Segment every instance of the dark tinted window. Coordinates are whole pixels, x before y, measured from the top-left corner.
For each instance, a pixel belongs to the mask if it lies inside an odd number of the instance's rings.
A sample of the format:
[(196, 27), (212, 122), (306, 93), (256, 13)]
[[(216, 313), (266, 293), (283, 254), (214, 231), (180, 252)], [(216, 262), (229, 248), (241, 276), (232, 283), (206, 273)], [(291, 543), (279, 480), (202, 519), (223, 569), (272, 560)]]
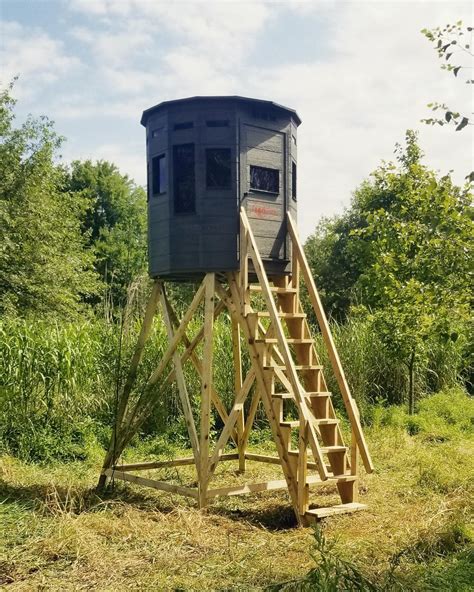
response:
[(167, 191), (168, 185), (168, 177), (166, 163), (166, 155), (160, 155), (152, 158), (152, 194), (155, 195), (163, 193)]
[(231, 184), (231, 150), (227, 148), (215, 148), (211, 149), (206, 149), (206, 184), (208, 188), (230, 188)]
[(178, 123), (174, 125), (174, 130), (181, 130), (193, 128), (193, 122), (184, 122), (182, 123)]
[(228, 127), (229, 125), (229, 120), (209, 120), (207, 121), (206, 122), (206, 126), (209, 127)]
[(295, 162), (292, 162), (292, 197), (296, 202), (297, 196), (297, 166)]
[(195, 167), (194, 144), (183, 144), (173, 146), (173, 171), (174, 193), (174, 209), (175, 213), (191, 213), (195, 212)]
[(275, 169), (267, 168), (256, 166), (250, 166), (250, 188), (256, 190), (265, 191), (275, 193), (279, 193), (279, 170)]

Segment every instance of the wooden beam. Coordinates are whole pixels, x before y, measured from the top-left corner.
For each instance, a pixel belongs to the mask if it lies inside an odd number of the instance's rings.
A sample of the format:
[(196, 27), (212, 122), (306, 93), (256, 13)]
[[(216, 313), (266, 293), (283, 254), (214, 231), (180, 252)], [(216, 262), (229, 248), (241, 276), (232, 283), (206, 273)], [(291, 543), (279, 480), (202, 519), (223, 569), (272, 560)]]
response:
[[(195, 464), (195, 457), (186, 457), (184, 458), (160, 461), (148, 461), (140, 463), (135, 463), (121, 464), (114, 467), (114, 470), (123, 471), (146, 470), (192, 465)], [(237, 460), (239, 457), (238, 453), (229, 453), (221, 455), (220, 460), (225, 461)]]
[[(220, 496), (226, 496), (239, 495), (271, 490), (287, 489), (288, 485), (286, 479), (282, 479), (280, 480), (272, 480), (256, 483), (249, 483), (241, 485), (211, 489), (207, 493), (208, 498)], [(326, 483), (321, 480), (319, 476), (308, 476), (308, 483), (310, 486), (314, 485), (318, 486)]]
[[(255, 378), (255, 374), (252, 370), (247, 376), (240, 390), (237, 394), (230, 414), (217, 442), (209, 464), (209, 478), (214, 473), (216, 466), (229, 439), (231, 433), (236, 423), (243, 408), (244, 403)], [(239, 451), (239, 459), (242, 457)]]
[(198, 493), (197, 489), (180, 486), (161, 481), (154, 480), (134, 475), (124, 471), (119, 471), (112, 469), (107, 469), (105, 472), (106, 476), (117, 479), (129, 482), (163, 491), (164, 491), (198, 499)]
[(199, 507), (202, 508), (206, 506), (207, 502), (207, 493), (209, 478), (209, 465), (208, 461), (209, 453), (210, 422), (211, 394), (213, 379), (213, 334), (214, 312), (215, 284), (215, 273), (208, 273), (204, 279), (205, 291), (204, 320), (204, 341), (202, 371), (201, 396), (200, 452), (199, 473)]
[[(197, 468), (199, 468), (199, 442), (191, 406), (180, 356), (177, 350), (173, 354), (173, 360), (175, 368), (176, 378), (181, 405), (184, 416), (187, 429)], [(163, 313), (163, 317), (167, 332), (170, 343), (174, 336), (174, 331), (170, 315), (170, 305), (163, 286), (160, 299)]]
[[(199, 376), (202, 380), (202, 362), (194, 350), (196, 346), (202, 339), (204, 335), (204, 328), (203, 326), (191, 343), (185, 334), (183, 337), (183, 345), (187, 348), (181, 358), (182, 364), (189, 359), (190, 359), (196, 370)], [(211, 400), (223, 422), (226, 423), (228, 418), (228, 414), (222, 401), (213, 384), (211, 390)], [(225, 310), (225, 306), (221, 301), (214, 307), (214, 321)], [(176, 315), (169, 302), (169, 310), (171, 314), (171, 317), (175, 325), (179, 325), (179, 323)], [(238, 441), (238, 435), (236, 430), (234, 430), (231, 436), (236, 445)], [(171, 375), (175, 377), (174, 371), (166, 378), (167, 382)]]
[[(234, 371), (234, 390), (235, 396), (241, 391), (243, 383), (242, 370), (241, 342), (240, 333), (240, 327), (238, 323), (235, 319), (231, 319), (232, 337), (232, 344)], [(244, 411), (243, 405), (239, 413), (236, 423), (238, 438), (239, 464), (239, 471), (244, 474), (245, 471), (245, 443), (243, 437), (245, 424)]]
[(296, 250), (297, 255), (308, 291), (309, 297), (318, 321), (319, 326), (327, 349), (335, 377), (336, 377), (351, 424), (354, 428), (355, 435), (359, 449), (366, 471), (369, 473), (373, 472), (373, 465), (368, 448), (359, 419), (358, 414), (357, 405), (351, 394), (339, 356), (337, 352), (327, 319), (312, 275), (304, 250), (301, 245), (297, 234), (296, 227), (289, 212), (288, 215), (288, 226), (292, 242), (292, 248)]

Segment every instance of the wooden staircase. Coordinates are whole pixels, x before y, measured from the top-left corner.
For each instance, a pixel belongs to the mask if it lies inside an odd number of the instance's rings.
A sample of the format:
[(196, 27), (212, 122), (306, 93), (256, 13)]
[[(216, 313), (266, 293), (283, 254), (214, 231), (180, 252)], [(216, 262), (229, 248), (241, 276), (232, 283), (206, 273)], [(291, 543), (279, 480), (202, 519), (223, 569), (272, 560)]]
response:
[[(348, 511), (355, 511), (367, 507), (357, 502), (357, 455), (360, 450), (366, 469), (371, 473), (372, 465), (360, 424), (356, 403), (351, 396), (332, 340), (329, 329), (302, 247), (298, 240), (292, 220), (288, 221), (293, 247), (292, 274), (268, 278), (246, 215), (242, 210), (241, 246), (241, 273), (228, 278), (234, 302), (241, 302), (239, 314), (248, 342), (254, 370), (272, 430), (292, 501), (300, 521), (306, 524), (310, 519)], [(315, 309), (331, 360), (335, 360), (335, 368), (352, 427), (352, 444), (347, 447), (333, 404), (332, 395), (328, 390), (323, 371), (300, 299), (300, 270), (310, 280), (308, 290)], [(310, 509), (310, 486), (324, 482), (335, 484), (342, 503), (332, 508)], [(249, 283), (249, 276), (257, 277), (258, 283)]]

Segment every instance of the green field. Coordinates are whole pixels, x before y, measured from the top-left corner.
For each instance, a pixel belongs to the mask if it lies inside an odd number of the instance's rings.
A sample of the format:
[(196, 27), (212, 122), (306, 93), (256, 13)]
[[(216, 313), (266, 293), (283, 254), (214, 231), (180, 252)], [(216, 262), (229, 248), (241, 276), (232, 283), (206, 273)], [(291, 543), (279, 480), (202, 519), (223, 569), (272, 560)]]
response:
[[(410, 417), (399, 407), (373, 409), (372, 426), (366, 430), (377, 472), (363, 476), (360, 485), (361, 501), (368, 504), (368, 511), (323, 520), (321, 527), (326, 548), (316, 548), (314, 530), (297, 528), (286, 493), (278, 492), (221, 499), (202, 514), (184, 498), (118, 483), (102, 498), (92, 491), (99, 471), (102, 451), (97, 447), (88, 461), (39, 466), (4, 456), (0, 463), (1, 489), (0, 583), (8, 590), (412, 590), (468, 591), (474, 580), (473, 519), (474, 447), (474, 402), (460, 391), (435, 395), (423, 401), (417, 417)], [(170, 454), (186, 454), (186, 450), (173, 450), (150, 443), (131, 450), (129, 458), (168, 458)], [(221, 466), (218, 481), (233, 482), (236, 477), (229, 462)], [(249, 464), (249, 479), (275, 470), (273, 466)], [(332, 494), (323, 488), (314, 500), (324, 504)], [(164, 478), (177, 478), (169, 469)], [(192, 475), (183, 473), (180, 478), (185, 480)], [(265, 446), (254, 444), (256, 450)]]

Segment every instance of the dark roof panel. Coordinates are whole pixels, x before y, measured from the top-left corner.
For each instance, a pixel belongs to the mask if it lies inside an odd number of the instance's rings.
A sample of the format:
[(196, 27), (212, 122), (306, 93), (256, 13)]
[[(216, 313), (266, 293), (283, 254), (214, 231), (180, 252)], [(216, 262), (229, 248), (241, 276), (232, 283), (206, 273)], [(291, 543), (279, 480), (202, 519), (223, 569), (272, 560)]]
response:
[(145, 127), (149, 116), (165, 107), (187, 103), (203, 101), (232, 101), (248, 103), (256, 103), (262, 105), (270, 106), (285, 112), (295, 120), (297, 126), (301, 125), (301, 120), (295, 110), (286, 107), (272, 101), (238, 96), (194, 96), (194, 97), (165, 101), (145, 110), (143, 113), (140, 121)]

